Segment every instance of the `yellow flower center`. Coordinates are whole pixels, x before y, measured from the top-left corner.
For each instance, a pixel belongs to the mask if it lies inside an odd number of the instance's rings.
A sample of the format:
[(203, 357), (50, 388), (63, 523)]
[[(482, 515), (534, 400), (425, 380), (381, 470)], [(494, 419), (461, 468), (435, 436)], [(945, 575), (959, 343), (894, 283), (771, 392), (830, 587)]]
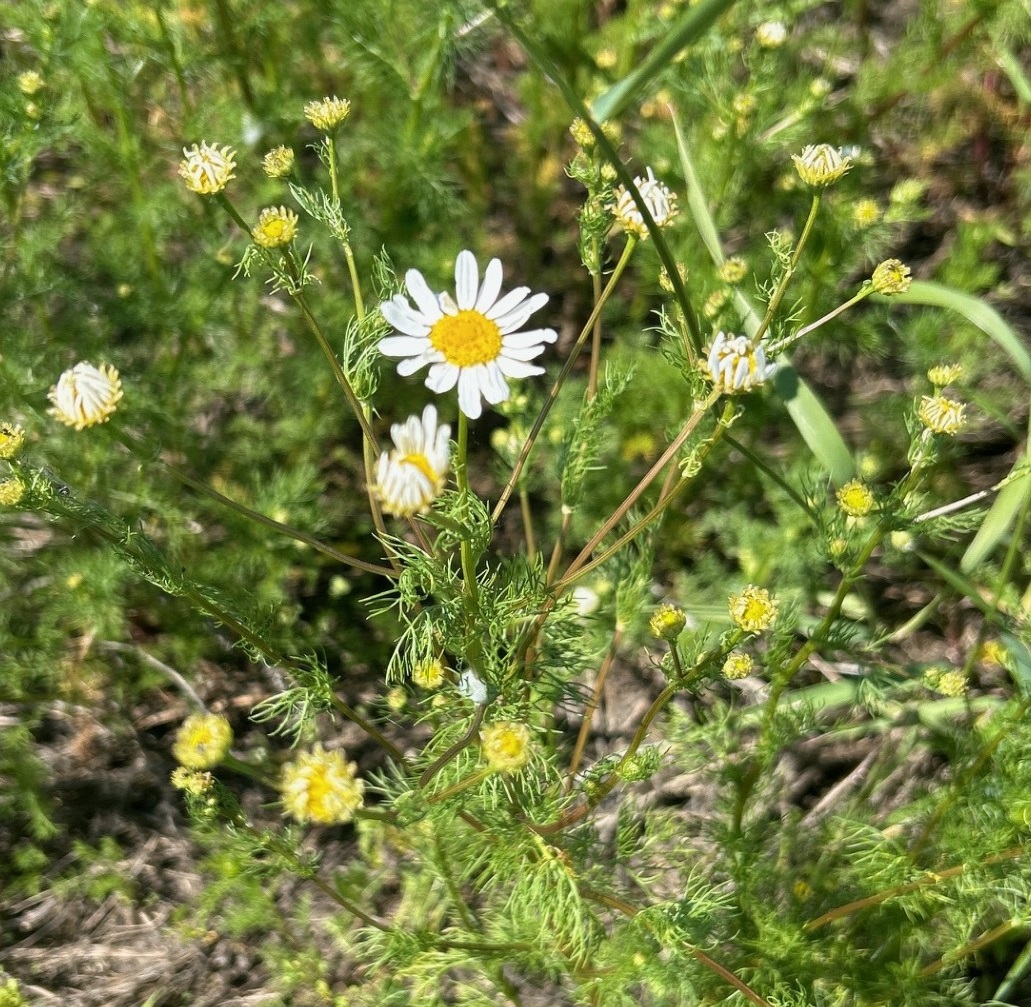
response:
[(447, 362), (460, 368), (465, 368), (490, 362), (498, 358), (502, 345), (502, 335), (498, 326), (479, 311), (473, 310), (461, 310), (455, 315), (445, 315), (433, 325), (429, 335), (431, 345), (442, 354)]
[(329, 801), (333, 798), (332, 785), (325, 772), (314, 772), (308, 779), (307, 802), (307, 808), (312, 817), (319, 820), (327, 815), (330, 806)]
[(432, 485), (436, 485), (438, 477), (432, 466), (426, 456), (420, 453), (405, 454), (400, 460), (401, 463), (411, 465), (420, 471), (429, 481)]

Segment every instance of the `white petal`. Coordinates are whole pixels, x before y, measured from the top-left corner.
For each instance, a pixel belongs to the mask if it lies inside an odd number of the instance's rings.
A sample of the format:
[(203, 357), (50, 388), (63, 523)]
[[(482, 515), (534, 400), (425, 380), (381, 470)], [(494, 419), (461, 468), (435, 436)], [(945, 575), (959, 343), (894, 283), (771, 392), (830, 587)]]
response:
[(427, 349), (431, 348), (427, 338), (408, 335), (386, 337), (379, 342), (378, 347), (381, 353), (387, 356), (396, 357), (404, 357), (423, 354)]
[(496, 321), (497, 318), (511, 310), (521, 303), (530, 293), (530, 288), (523, 286), (514, 289), (507, 294), (494, 304), (492, 308), (484, 312), (488, 318)]
[(430, 326), (424, 319), (422, 315), (414, 311), (402, 295), (397, 295), (394, 299), (380, 304), (380, 311), (389, 324), (399, 331), (412, 336), (426, 336), (430, 330)]
[(401, 360), (397, 366), (397, 373), (402, 376), (409, 376), (428, 364), (440, 362), (440, 355), (435, 351), (431, 351)]
[(474, 255), (469, 250), (463, 250), (457, 257), (455, 266), (456, 296), (458, 307), (462, 310), (472, 309), (476, 301), (478, 282), (479, 281), (478, 268)]
[(503, 272), (501, 263), (499, 259), (493, 257), (488, 264), (485, 271), (483, 281), (474, 308), (482, 313), (486, 313), (495, 303), (501, 288)]
[(484, 398), (492, 405), (508, 400), (510, 390), (502, 372), (497, 363), (492, 361), (483, 366), (483, 373), (480, 382)]
[(449, 391), (454, 387), (459, 377), (459, 368), (449, 363), (434, 363), (430, 368), (425, 381), (426, 387), (439, 394)]
[(519, 379), (534, 375), (544, 374), (544, 368), (533, 365), (522, 361), (509, 359), (503, 356), (497, 359), (496, 364), (503, 374), (509, 377)]
[(492, 319), (503, 333), (513, 332), (522, 326), (532, 313), (544, 305), (549, 299), (547, 294), (541, 293), (533, 296), (520, 305), (502, 315), (494, 314)]
[(478, 419), (482, 413), (481, 392), (476, 373), (477, 368), (467, 368), (460, 371), (458, 382), (458, 397), (460, 410), (468, 417), (472, 419)]
[(551, 329), (541, 329), (519, 332), (505, 333), (502, 341), (504, 348), (525, 348), (539, 344), (554, 343), (557, 339), (557, 333)]
[(406, 274), (406, 285), (409, 293), (422, 313), (427, 324), (431, 325), (443, 316), (437, 300), (420, 272), (416, 270), (409, 270)]
[(544, 344), (539, 343), (534, 345), (526, 347), (512, 346), (503, 345), (499, 356), (513, 360), (525, 361), (534, 359), (544, 352), (546, 348)]

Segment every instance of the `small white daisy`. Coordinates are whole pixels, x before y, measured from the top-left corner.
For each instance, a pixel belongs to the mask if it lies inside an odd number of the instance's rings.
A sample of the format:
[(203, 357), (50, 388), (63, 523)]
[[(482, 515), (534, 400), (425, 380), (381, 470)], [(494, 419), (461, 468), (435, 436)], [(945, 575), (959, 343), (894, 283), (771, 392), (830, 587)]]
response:
[(547, 293), (530, 295), (529, 287), (518, 287), (499, 299), (502, 281), (502, 265), (496, 257), (487, 264), (481, 285), (476, 258), (466, 249), (457, 256), (455, 270), (456, 298), (446, 293), (434, 295), (420, 272), (410, 269), (406, 274), (406, 286), (416, 308), (401, 294), (379, 305), (384, 318), (403, 335), (385, 337), (378, 346), (385, 356), (403, 358), (398, 365), (397, 372), (405, 377), (430, 364), (425, 383), (435, 393), (445, 393), (457, 385), (459, 407), (466, 416), (476, 420), (482, 413), (481, 397), (493, 406), (508, 399), (510, 393), (506, 378), (521, 378), (544, 373), (543, 368), (527, 363), (542, 353), (546, 343), (555, 343), (558, 334), (552, 329), (518, 331), (531, 315), (548, 301)]
[(434, 406), (426, 405), (421, 418), (413, 415), (403, 424), (393, 424), (390, 433), (396, 449), (380, 456), (376, 471), (374, 491), (387, 513), (403, 517), (426, 511), (442, 490), (449, 465), (450, 445), (450, 425), (437, 426), (437, 413)]
[[(635, 177), (634, 182), (655, 224), (661, 228), (668, 226), (677, 215), (676, 196), (665, 184), (655, 178), (652, 168), (647, 167), (647, 178)], [(630, 192), (622, 185), (613, 190), (617, 201), (612, 208), (615, 219), (627, 232), (635, 234), (638, 238), (646, 239), (649, 233), (643, 217)]]
[(86, 362), (81, 362), (62, 373), (56, 385), (49, 390), (48, 397), (53, 407), (48, 411), (62, 423), (80, 430), (106, 421), (115, 410), (123, 394), (118, 370), (108, 364), (103, 364), (98, 368)]
[(760, 386), (776, 372), (776, 364), (767, 364), (765, 353), (761, 346), (754, 346), (746, 336), (729, 336), (721, 330), (715, 338), (707, 360), (707, 372), (716, 389), (725, 394), (750, 391)]

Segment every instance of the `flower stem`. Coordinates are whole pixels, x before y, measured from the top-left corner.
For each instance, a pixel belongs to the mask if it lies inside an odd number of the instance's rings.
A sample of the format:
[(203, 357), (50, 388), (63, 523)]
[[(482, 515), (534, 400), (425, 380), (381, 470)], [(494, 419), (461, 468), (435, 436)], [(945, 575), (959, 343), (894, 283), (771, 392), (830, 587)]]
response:
[(752, 346), (757, 346), (765, 334), (785, 294), (809, 237), (817, 215), (820, 204), (820, 192), (814, 192), (809, 215), (788, 266), (781, 278), (767, 307), (765, 314), (756, 331), (751, 337)]
[(620, 259), (596, 303), (575, 344), (538, 415), (517, 460), (510, 477), (491, 516), (494, 525), (498, 522), (517, 484), (530, 453), (568, 375), (600, 316), (601, 312), (627, 265), (637, 242), (636, 236), (630, 234)]
[[(459, 409), (458, 422), (458, 448), (455, 468), (458, 487), (461, 494), (465, 495), (470, 493), (467, 466), (468, 440), (468, 417)], [(461, 560), (467, 598), (472, 611), (478, 606), (478, 588), (471, 541), (467, 537), (463, 537), (461, 543)]]

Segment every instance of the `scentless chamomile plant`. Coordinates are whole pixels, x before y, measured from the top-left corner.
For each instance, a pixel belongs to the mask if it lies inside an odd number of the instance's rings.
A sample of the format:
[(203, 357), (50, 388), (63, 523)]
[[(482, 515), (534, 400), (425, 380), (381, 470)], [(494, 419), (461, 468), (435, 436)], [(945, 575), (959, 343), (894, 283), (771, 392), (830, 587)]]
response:
[[(333, 96), (308, 103), (302, 114), (317, 132), (318, 183), (299, 181), (287, 146), (253, 157), (205, 140), (186, 147), (178, 171), (186, 190), (225, 213), (244, 247), (236, 282), (258, 273), (309, 331), (354, 419), (376, 561), (359, 558), (254, 510), (168, 464), (169, 476), (378, 583), (366, 599), (371, 625), (350, 632), (390, 632), (394, 646), (382, 672), (382, 703), (361, 706), (320, 654), (300, 651), (286, 631), (190, 576), (147, 536), (61, 480), (13, 422), (0, 425), (1, 502), (98, 535), (141, 576), (233, 632), (250, 660), (276, 668), (284, 687), (249, 711), (268, 747), (241, 750), (225, 717), (199, 707), (176, 732), (174, 782), (209, 847), (256, 878), (302, 882), (334, 909), (324, 929), (349, 963), (340, 976), (313, 980), (312, 996), (348, 1003), (574, 1003), (935, 1004), (980, 1002), (967, 964), (988, 947), (1026, 931), (1022, 742), (1027, 702), (1000, 697), (963, 708), (965, 675), (943, 667), (913, 681), (896, 666), (888, 641), (849, 614), (871, 561), (935, 531), (954, 533), (959, 512), (934, 496), (937, 463), (969, 419), (958, 367), (933, 368), (908, 417), (905, 471), (892, 483), (875, 483), (838, 456), (834, 483), (777, 469), (775, 450), (751, 451), (734, 428), (789, 378), (804, 389), (788, 353), (871, 297), (903, 298), (912, 282), (900, 260), (885, 259), (840, 304), (820, 306), (817, 320), (800, 326), (787, 297), (819, 225), (824, 193), (851, 172), (851, 157), (832, 144), (807, 145), (790, 160), (805, 193), (797, 239), (770, 232), (768, 279), (734, 298), (735, 324), (707, 331), (673, 248), (687, 231), (715, 229), (695, 198), (689, 211), (662, 171), (627, 167), (607, 130), (582, 107), (570, 130), (577, 148), (567, 173), (584, 188), (577, 243), (596, 296), (578, 331), (560, 342), (554, 291), (481, 249), (441, 248), (437, 270), (403, 268), (352, 244), (357, 209), (338, 167), (353, 102)], [(821, 552), (824, 600), (810, 612), (798, 593), (739, 574), (703, 602), (657, 587), (655, 574), (686, 499), (713, 480), (728, 449), (740, 450), (789, 500)], [(616, 488), (617, 503), (598, 520), (589, 504), (597, 468), (607, 461), (607, 428), (628, 397), (653, 393), (604, 338), (606, 313), (644, 249), (663, 260), (658, 347), (685, 403), (647, 467)], [(954, 776), (942, 792), (905, 791), (895, 778), (901, 765), (873, 759), (835, 815), (805, 814), (784, 795), (783, 758), (836, 725), (825, 713), (853, 703), (869, 717), (845, 726), (857, 736), (910, 729), (900, 707), (927, 721), (961, 715)], [(132, 381), (106, 361), (81, 362), (54, 379), (51, 416), (83, 438), (110, 431), (114, 443), (151, 458), (162, 449), (132, 426)], [(605, 751), (599, 724), (608, 678), (619, 663), (644, 670), (656, 687), (629, 717), (620, 746)], [(354, 314), (325, 318), (313, 233), (342, 255)], [(648, 788), (674, 770), (695, 776), (708, 798), (698, 818), (647, 805)], [(794, 401), (792, 419), (825, 458), (838, 450), (816, 398)], [(842, 654), (869, 673), (820, 693), (808, 671)], [(489, 424), (504, 470), (497, 485), (476, 446)], [(862, 808), (866, 785), (899, 788), (885, 812)], [(326, 858), (327, 836), (354, 836), (347, 865)], [(249, 207), (251, 191), (272, 178), (283, 186), (273, 205)], [(265, 809), (240, 801), (240, 778), (261, 789)], [(363, 736), (362, 757), (341, 742)], [(419, 401), (409, 416), (394, 403)]]

